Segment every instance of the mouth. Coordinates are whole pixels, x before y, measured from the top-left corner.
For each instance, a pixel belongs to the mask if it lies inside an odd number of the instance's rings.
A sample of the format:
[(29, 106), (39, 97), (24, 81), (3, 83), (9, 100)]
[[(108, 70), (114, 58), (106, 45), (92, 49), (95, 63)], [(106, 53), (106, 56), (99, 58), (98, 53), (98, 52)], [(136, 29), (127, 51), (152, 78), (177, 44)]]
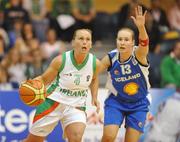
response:
[(118, 49), (125, 49), (125, 47), (121, 47)]
[(88, 48), (86, 47), (82, 47), (82, 50), (86, 50)]

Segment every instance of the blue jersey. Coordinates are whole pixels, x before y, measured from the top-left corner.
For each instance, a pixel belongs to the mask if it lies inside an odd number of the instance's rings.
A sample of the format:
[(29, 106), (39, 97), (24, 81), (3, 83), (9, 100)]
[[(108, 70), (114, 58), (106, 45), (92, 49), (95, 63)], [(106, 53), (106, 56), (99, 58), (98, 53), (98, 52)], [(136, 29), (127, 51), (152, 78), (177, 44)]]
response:
[[(116, 101), (125, 102), (137, 102), (144, 99), (147, 96), (150, 85), (148, 80), (148, 76), (149, 72), (148, 71), (149, 65), (145, 66), (139, 63), (134, 54), (125, 62), (121, 63), (119, 59), (120, 59), (120, 55), (118, 51), (116, 50), (114, 50), (108, 53), (110, 59), (111, 65), (108, 70), (108, 80), (106, 85), (109, 90), (110, 94), (109, 99), (116, 99)], [(111, 104), (115, 102), (113, 101), (106, 101), (106, 105), (107, 103)]]

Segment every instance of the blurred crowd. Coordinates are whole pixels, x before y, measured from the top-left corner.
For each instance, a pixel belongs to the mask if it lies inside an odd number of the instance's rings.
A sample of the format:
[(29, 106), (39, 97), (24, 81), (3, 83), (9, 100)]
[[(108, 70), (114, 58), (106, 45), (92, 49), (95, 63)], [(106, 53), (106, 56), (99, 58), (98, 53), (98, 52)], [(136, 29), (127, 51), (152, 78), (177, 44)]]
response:
[[(161, 5), (162, 0), (150, 0), (150, 7), (145, 6), (137, 0), (127, 0), (127, 3), (121, 6), (117, 12), (111, 14), (104, 11), (97, 11), (95, 5), (95, 1), (91, 0), (51, 0), (51, 1), (45, 0), (0, 0), (0, 90), (8, 90), (17, 88), (22, 81), (36, 76), (42, 73), (47, 67), (53, 57), (67, 50), (66, 48), (66, 44), (71, 42), (74, 31), (79, 28), (90, 28), (93, 32), (93, 44), (97, 47), (103, 47), (103, 40), (110, 40), (115, 41), (115, 37), (117, 30), (123, 27), (128, 27), (134, 30), (136, 35), (138, 34), (135, 26), (129, 17), (134, 14), (134, 8), (138, 5), (142, 5), (144, 10), (148, 10), (146, 22), (146, 26), (150, 40), (150, 46), (149, 61), (151, 65), (150, 70), (150, 81), (153, 88), (166, 87), (180, 89), (180, 0), (175, 0), (174, 5), (168, 10), (162, 8)], [(50, 5), (51, 9), (47, 7), (47, 1)], [(138, 43), (138, 39), (136, 39), (136, 43)], [(99, 49), (103, 51), (103, 48)]]

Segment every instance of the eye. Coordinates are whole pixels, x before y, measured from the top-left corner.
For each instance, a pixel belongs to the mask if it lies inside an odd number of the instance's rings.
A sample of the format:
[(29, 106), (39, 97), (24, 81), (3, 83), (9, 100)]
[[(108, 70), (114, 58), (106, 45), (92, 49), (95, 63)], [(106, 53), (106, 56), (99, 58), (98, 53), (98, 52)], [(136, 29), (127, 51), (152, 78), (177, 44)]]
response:
[(122, 38), (118, 38), (119, 41), (122, 41)]
[(83, 40), (83, 37), (80, 37), (79, 40)]
[(129, 41), (128, 37), (127, 39), (126, 37), (125, 41)]

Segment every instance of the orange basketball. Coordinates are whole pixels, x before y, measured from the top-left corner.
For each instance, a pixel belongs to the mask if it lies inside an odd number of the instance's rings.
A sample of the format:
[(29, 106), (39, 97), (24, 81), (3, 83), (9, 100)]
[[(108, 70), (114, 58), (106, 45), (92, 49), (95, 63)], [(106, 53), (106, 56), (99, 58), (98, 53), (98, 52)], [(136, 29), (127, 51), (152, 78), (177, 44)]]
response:
[(21, 99), (26, 105), (31, 106), (37, 106), (44, 102), (44, 101), (46, 97), (46, 92), (44, 84), (39, 80), (27, 80), (24, 84), (23, 82), (19, 88), (19, 94)]

